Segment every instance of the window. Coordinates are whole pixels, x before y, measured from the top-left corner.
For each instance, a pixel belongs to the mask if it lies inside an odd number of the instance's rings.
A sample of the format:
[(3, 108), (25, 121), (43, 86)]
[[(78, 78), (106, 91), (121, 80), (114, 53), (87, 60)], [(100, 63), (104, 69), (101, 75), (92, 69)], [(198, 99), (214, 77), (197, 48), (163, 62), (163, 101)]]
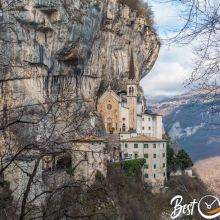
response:
[(112, 105), (110, 104), (108, 104), (107, 107), (108, 110), (111, 110), (112, 109)]
[(85, 160), (88, 160), (88, 157), (87, 152), (85, 152), (84, 157)]
[(134, 93), (134, 87), (130, 86), (132, 87), (129, 87), (129, 95), (133, 95)]
[(151, 121), (151, 118), (148, 118), (148, 121)]
[(166, 175), (164, 171), (163, 175), (165, 178)]
[(151, 130), (151, 127), (148, 127), (148, 130)]
[(148, 174), (143, 175), (146, 177), (144, 178), (148, 178)]
[(148, 144), (144, 144), (144, 148), (148, 148)]
[(165, 157), (165, 153), (163, 153), (163, 157)]
[(156, 178), (156, 174), (154, 174), (154, 178)]
[(121, 119), (124, 121), (127, 119), (123, 118)]
[(126, 126), (123, 122), (122, 129), (122, 131), (125, 132), (126, 130)]
[(138, 153), (135, 153), (134, 156), (136, 160), (138, 157)]
[(142, 127), (142, 130), (146, 129), (144, 128), (146, 127)]
[(156, 154), (155, 155), (154, 153), (153, 158), (156, 158)]
[(134, 144), (134, 148), (138, 148), (138, 144)]
[(126, 159), (128, 157), (128, 153), (125, 153), (124, 156)]
[(142, 118), (142, 121), (144, 121), (144, 118)]
[(163, 167), (164, 169), (166, 165), (164, 164), (166, 163), (163, 163)]
[(147, 169), (149, 168), (148, 164), (144, 164), (144, 168)]
[(153, 144), (153, 148), (156, 148), (156, 144)]
[(157, 166), (155, 165), (157, 164), (154, 164), (154, 168), (155, 170)]
[(126, 149), (128, 146), (126, 142), (125, 147)]
[(148, 154), (144, 154), (144, 158), (148, 158)]

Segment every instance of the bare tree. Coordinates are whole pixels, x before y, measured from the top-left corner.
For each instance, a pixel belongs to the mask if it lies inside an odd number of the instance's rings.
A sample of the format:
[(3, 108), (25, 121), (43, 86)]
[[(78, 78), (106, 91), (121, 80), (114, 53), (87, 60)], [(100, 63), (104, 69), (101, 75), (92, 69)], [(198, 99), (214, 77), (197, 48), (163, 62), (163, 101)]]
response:
[[(217, 1), (196, 0), (182, 1), (171, 0), (170, 2), (175, 3), (181, 6), (181, 18), (185, 20), (184, 26), (177, 33), (172, 39), (170, 39), (172, 43), (178, 44), (185, 45), (190, 43), (195, 46), (195, 51), (194, 49), (196, 59), (194, 61), (195, 66), (192, 73), (190, 79), (186, 82), (186, 86), (200, 94), (200, 98), (203, 98), (209, 101), (215, 101), (219, 100), (220, 76), (220, 18), (220, 3)], [(214, 111), (219, 111), (218, 104), (213, 103), (213, 107)]]

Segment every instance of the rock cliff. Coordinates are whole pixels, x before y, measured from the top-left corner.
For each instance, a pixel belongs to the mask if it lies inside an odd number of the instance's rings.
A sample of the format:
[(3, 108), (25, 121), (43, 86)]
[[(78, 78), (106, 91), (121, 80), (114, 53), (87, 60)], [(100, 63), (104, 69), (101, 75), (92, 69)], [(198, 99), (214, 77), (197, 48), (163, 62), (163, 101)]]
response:
[(0, 39), (1, 46), (0, 51), (1, 60), (0, 66), (1, 70), (0, 79), (1, 99), (0, 108), (28, 106), (46, 102), (49, 98), (67, 94), (71, 99), (78, 98), (85, 100), (90, 100), (90, 105), (95, 105), (98, 94), (103, 92), (109, 84), (117, 90), (123, 89), (129, 72), (129, 65), (131, 54), (133, 54), (136, 77), (138, 81), (149, 72), (156, 61), (159, 50), (159, 42), (155, 33), (147, 23), (145, 19), (141, 17), (137, 17), (135, 12), (131, 11), (127, 6), (118, 4), (116, 0), (20, 0), (22, 1), (3, 2), (1, 6), (0, 17), (1, 24)]

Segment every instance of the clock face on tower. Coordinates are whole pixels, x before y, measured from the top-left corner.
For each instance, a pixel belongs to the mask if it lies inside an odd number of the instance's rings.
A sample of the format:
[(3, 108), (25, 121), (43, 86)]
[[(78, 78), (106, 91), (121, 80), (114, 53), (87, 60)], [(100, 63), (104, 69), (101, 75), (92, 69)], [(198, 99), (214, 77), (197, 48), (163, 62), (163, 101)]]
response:
[(198, 206), (198, 210), (201, 216), (205, 218), (206, 219), (213, 219), (219, 216), (220, 216), (220, 202), (219, 198), (216, 197), (211, 195), (206, 195), (208, 196), (205, 196), (199, 201)]

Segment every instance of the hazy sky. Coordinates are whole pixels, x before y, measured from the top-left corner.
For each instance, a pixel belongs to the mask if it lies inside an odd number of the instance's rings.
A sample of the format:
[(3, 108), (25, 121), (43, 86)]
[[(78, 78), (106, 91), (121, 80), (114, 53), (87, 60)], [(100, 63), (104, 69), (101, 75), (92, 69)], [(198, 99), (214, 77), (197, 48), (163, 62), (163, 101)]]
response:
[[(172, 45), (167, 47), (166, 42), (162, 42), (162, 46), (160, 50), (159, 56), (153, 68), (149, 74), (143, 79), (142, 78), (141, 84), (144, 90), (146, 95), (155, 96), (159, 95), (170, 96), (179, 94), (184, 93), (185, 89), (183, 85), (186, 80), (189, 76), (192, 69), (192, 63), (193, 55), (192, 51), (191, 46), (187, 46), (181, 47)], [(177, 6), (170, 3), (162, 4), (164, 3), (158, 3), (153, 0), (148, 0), (149, 4), (151, 5), (154, 12), (156, 27), (160, 38), (164, 39), (165, 38), (172, 33), (171, 29), (181, 26), (182, 21), (180, 20), (179, 15), (180, 10)]]

